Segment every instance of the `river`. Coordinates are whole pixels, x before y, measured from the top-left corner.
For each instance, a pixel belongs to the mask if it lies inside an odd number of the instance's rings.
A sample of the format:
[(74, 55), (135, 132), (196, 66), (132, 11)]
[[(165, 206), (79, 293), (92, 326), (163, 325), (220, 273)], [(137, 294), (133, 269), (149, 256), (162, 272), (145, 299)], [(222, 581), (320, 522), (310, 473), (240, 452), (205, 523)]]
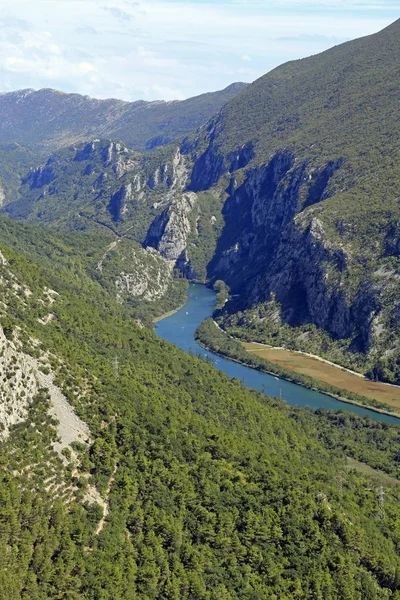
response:
[(379, 420), (400, 425), (400, 418), (398, 418), (337, 400), (325, 394), (317, 392), (275, 377), (216, 355), (203, 349), (194, 339), (195, 330), (202, 321), (212, 315), (215, 303), (215, 293), (204, 285), (196, 284), (191, 284), (188, 290), (188, 300), (184, 307), (175, 313), (157, 322), (156, 327), (157, 335), (187, 352), (191, 351), (195, 354), (199, 352), (205, 357), (210, 357), (213, 361), (216, 368), (225, 372), (228, 376), (238, 378), (248, 387), (259, 390), (272, 397), (280, 397), (291, 405), (307, 406), (311, 408), (323, 408), (331, 410), (343, 410), (352, 412), (362, 416), (367, 416), (375, 420)]

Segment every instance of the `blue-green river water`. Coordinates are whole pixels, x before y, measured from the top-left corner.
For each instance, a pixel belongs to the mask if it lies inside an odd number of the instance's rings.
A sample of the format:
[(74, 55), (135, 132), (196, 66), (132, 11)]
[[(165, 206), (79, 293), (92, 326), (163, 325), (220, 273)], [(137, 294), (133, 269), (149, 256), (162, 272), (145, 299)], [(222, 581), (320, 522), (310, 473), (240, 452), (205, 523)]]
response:
[(194, 339), (194, 333), (199, 324), (205, 319), (211, 316), (215, 305), (215, 293), (203, 285), (193, 283), (188, 290), (188, 300), (184, 307), (174, 314), (156, 323), (156, 331), (157, 335), (187, 352), (191, 349), (194, 354), (198, 352), (213, 359), (216, 368), (225, 372), (228, 376), (238, 378), (248, 387), (262, 391), (268, 396), (280, 397), (291, 405), (307, 406), (313, 408), (323, 408), (331, 410), (346, 410), (370, 418), (400, 425), (400, 419), (340, 401), (321, 393), (317, 392), (258, 371), (227, 359), (222, 358), (200, 347)]

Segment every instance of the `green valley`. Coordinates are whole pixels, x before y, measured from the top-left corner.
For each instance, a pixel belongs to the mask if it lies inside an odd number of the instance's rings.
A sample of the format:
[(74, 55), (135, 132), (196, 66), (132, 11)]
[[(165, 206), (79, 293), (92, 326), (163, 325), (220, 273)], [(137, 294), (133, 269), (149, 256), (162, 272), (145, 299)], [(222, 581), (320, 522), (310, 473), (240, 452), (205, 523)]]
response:
[(44, 164), (26, 176), (18, 198), (3, 208), (12, 217), (63, 229), (98, 229), (129, 237), (156, 250), (191, 279), (203, 281), (223, 280), (231, 289), (231, 297), (220, 316), (223, 327), (232, 332), (237, 328), (246, 339), (309, 351), (387, 382), (398, 383), (399, 323), (397, 316), (399, 269), (398, 227), (399, 213), (396, 171), (397, 141), (397, 104), (392, 90), (396, 87), (399, 21), (379, 33), (347, 43), (309, 58), (284, 64), (242, 90), (196, 132), (179, 141), (142, 155), (117, 142), (95, 140), (52, 154)]

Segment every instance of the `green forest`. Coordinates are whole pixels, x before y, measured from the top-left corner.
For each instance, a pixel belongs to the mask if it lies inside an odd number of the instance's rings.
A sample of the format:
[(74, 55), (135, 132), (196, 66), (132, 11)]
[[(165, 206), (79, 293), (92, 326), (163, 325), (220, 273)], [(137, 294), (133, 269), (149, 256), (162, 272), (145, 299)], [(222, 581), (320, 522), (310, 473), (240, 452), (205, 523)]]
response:
[[(347, 415), (315, 414), (246, 389), (197, 357), (187, 355), (134, 323), (132, 305), (117, 303), (109, 288), (93, 278), (83, 256), (87, 236), (67, 254), (53, 252), (61, 243), (60, 236), (39, 231), (4, 220), (0, 245), (6, 264), (1, 265), (3, 324), (9, 343), (21, 344), (25, 353), (41, 357), (47, 351), (59, 385), (81, 419), (88, 423), (92, 441), (74, 445), (75, 461), (67, 451), (65, 464), (51, 447), (57, 432), (48, 413), (49, 393), (44, 387), (31, 399), (27, 420), (12, 427), (11, 435), (1, 444), (0, 523), (0, 597), (9, 600), (85, 599), (102, 600), (195, 598), (200, 599), (376, 599), (400, 597), (400, 519), (397, 462), (400, 437), (398, 428)], [(391, 476), (394, 483), (381, 489), (379, 482), (348, 466), (348, 456)], [(102, 507), (84, 500), (88, 484), (96, 486), (103, 498), (108, 498), (109, 511), (101, 531), (97, 533)], [(59, 294), (51, 309), (55, 317), (44, 326), (37, 320), (43, 316), (43, 290), (50, 288)], [(22, 296), (17, 286), (28, 287), (32, 294)]]

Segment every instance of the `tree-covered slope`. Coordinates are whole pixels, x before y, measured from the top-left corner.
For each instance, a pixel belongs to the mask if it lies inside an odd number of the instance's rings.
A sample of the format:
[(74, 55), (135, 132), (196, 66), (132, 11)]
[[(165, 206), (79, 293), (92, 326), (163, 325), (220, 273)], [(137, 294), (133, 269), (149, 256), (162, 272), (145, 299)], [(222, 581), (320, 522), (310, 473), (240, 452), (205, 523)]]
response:
[[(58, 271), (61, 278), (77, 282), (82, 278), (90, 286), (85, 293), (91, 295), (96, 286), (112, 301), (122, 304), (129, 304), (133, 316), (150, 326), (153, 318), (181, 304), (185, 297), (184, 291), (187, 284), (183, 279), (175, 278), (173, 268), (156, 251), (144, 249), (134, 241), (124, 238), (112, 239), (98, 231), (92, 234), (66, 233), (56, 233), (41, 228), (17, 224), (6, 217), (0, 216), (1, 240), (11, 249), (17, 248), (19, 257), (31, 258), (44, 269)], [(50, 313), (44, 309), (44, 317)]]
[[(2, 356), (16, 355), (0, 384), (3, 406), (14, 393), (16, 382), (32, 376), (31, 359), (49, 383), (28, 396), (19, 393), (17, 400), (26, 407), (25, 417), (10, 428), (10, 434), (0, 442), (0, 593), (9, 600), (58, 598), (124, 600), (131, 598), (178, 599), (314, 598), (361, 600), (399, 597), (399, 488), (386, 486), (382, 494), (370, 478), (346, 470), (343, 447), (355, 453), (369, 422), (355, 418), (348, 433), (339, 417), (320, 421), (307, 410), (293, 408), (248, 390), (198, 358), (186, 355), (133, 322), (130, 304), (119, 304), (105, 286), (80, 268), (86, 235), (75, 233), (77, 253), (54, 252), (50, 240), (58, 248), (60, 234), (42, 233), (29, 227), (3, 220), (0, 232)], [(49, 414), (55, 386), (88, 429), (83, 439), (57, 454), (58, 423)], [(370, 426), (371, 454), (376, 466), (383, 466), (389, 451), (380, 444), (380, 429)], [(386, 427), (397, 445), (397, 428)], [(51, 309), (52, 319), (42, 318)]]
[(157, 150), (145, 155), (140, 154), (121, 143), (100, 139), (69, 147), (51, 155), (44, 164), (27, 172), (23, 180), (18, 200), (9, 203), (2, 209), (13, 218), (66, 230), (99, 229), (105, 234), (128, 235), (142, 242), (154, 217), (161, 212), (163, 203), (171, 188), (183, 191), (187, 178), (187, 174), (182, 158), (178, 156), (175, 165), (173, 151), (169, 147)]
[(0, 142), (0, 206), (4, 205), (11, 200), (14, 200), (18, 197), (18, 193), (21, 186), (21, 177), (26, 176), (30, 168), (37, 167), (38, 158), (35, 153), (17, 143), (4, 143)]
[(67, 94), (51, 89), (34, 90), (28, 89), (0, 95), (0, 142), (16, 142), (28, 148), (49, 154), (53, 151), (72, 144), (100, 137), (121, 140), (132, 148), (144, 151), (167, 143), (194, 130), (219, 111), (222, 106), (247, 86), (243, 83), (234, 83), (222, 91), (207, 93), (183, 101), (127, 102), (114, 99), (100, 100), (77, 94)]
[[(353, 363), (357, 368), (369, 369), (384, 357), (393, 373), (399, 371), (394, 357), (398, 354), (399, 324), (396, 307), (400, 297), (399, 280), (399, 201), (398, 152), (399, 122), (396, 90), (399, 84), (400, 26), (399, 20), (380, 33), (341, 45), (316, 56), (285, 64), (258, 80), (232, 101), (205, 128), (193, 147), (195, 163), (191, 179), (192, 190), (219, 189), (226, 199), (223, 211), (225, 224), (215, 255), (208, 268), (209, 277), (226, 280), (236, 299), (225, 308), (231, 312), (247, 310), (238, 320), (259, 341), (287, 342), (300, 349), (312, 349), (318, 353), (330, 352), (331, 359), (350, 364), (354, 353), (360, 353)], [(285, 340), (281, 339), (282, 324), (290, 327)]]

